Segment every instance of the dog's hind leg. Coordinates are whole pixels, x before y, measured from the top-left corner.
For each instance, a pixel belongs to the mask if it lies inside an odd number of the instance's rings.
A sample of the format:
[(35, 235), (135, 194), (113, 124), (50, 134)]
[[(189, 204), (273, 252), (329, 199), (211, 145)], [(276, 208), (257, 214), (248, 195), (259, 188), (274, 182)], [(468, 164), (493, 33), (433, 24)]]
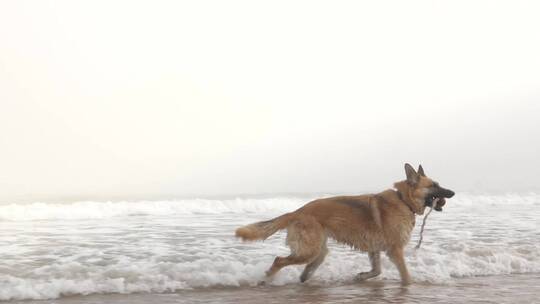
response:
[(411, 283), (411, 279), (406, 266), (403, 249), (402, 247), (394, 247), (387, 251), (387, 254), (390, 259), (396, 266), (400, 274), (401, 280), (401, 284), (404, 285), (408, 285)]
[(266, 276), (269, 277), (273, 276), (276, 273), (284, 267), (291, 265), (295, 265), (309, 263), (314, 258), (307, 256), (299, 256), (292, 254), (286, 257), (276, 257), (272, 265), (268, 271), (266, 272)]
[(381, 272), (380, 252), (378, 251), (374, 251), (368, 253), (372, 269), (368, 272), (362, 272), (356, 275), (355, 280), (357, 281), (361, 281), (378, 276)]
[(326, 240), (326, 236), (322, 227), (313, 217), (309, 216), (299, 217), (291, 222), (287, 228), (288, 231), (286, 244), (291, 248), (291, 254), (287, 257), (277, 257), (271, 267), (266, 273), (267, 277), (271, 277), (282, 268), (291, 265), (305, 264), (314, 262), (320, 255), (323, 247), (326, 248), (322, 243)]
[(326, 244), (326, 240), (325, 240), (322, 247), (320, 252), (316, 259), (307, 265), (306, 266), (300, 277), (300, 282), (304, 282), (310, 278), (314, 273), (319, 266), (321, 265), (325, 258), (328, 252), (328, 250)]

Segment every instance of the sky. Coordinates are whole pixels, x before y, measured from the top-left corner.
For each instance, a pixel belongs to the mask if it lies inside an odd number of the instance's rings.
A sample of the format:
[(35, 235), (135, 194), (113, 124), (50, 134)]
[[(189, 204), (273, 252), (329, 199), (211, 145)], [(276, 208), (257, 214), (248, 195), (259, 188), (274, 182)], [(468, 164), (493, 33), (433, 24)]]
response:
[(403, 163), (422, 164), (428, 176), (457, 191), (521, 192), (540, 189), (540, 2), (530, 1), (0, 1), (0, 203), (26, 198), (81, 197), (103, 197), (212, 196), (216, 195), (331, 192), (355, 193), (383, 190), (404, 177)]

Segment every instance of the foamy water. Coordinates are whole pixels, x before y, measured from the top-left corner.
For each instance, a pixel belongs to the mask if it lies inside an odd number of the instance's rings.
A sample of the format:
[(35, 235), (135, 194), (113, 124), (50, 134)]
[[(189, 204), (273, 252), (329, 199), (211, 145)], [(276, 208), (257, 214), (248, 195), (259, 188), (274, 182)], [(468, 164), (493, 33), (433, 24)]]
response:
[[(296, 209), (310, 200), (303, 198), (274, 198), (270, 199), (192, 200), (146, 202), (79, 202), (68, 204), (47, 204), (43, 203), (0, 205), (0, 300), (25, 299), (52, 299), (67, 295), (110, 293), (168, 292), (189, 289), (203, 289), (218, 286), (253, 286), (260, 280), (276, 255), (287, 255), (289, 250), (284, 246), (284, 233), (279, 233), (264, 242), (242, 243), (233, 236), (235, 227), (256, 221), (265, 220)], [(414, 247), (418, 238), (419, 227), (415, 228), (407, 253), (409, 269), (414, 279), (421, 282), (450, 283), (457, 278), (474, 276), (540, 272), (540, 195), (532, 193), (519, 195), (476, 195), (458, 194), (447, 202), (444, 213), (433, 212), (428, 220), (421, 249), (415, 252)], [(366, 255), (331, 242), (329, 256), (308, 284), (313, 285), (335, 284), (350, 282), (355, 274), (369, 269), (369, 263)], [(288, 267), (278, 274), (272, 285), (297, 284), (302, 267)], [(383, 280), (398, 280), (400, 276), (386, 257), (383, 260)], [(417, 226), (422, 222), (419, 216)]]

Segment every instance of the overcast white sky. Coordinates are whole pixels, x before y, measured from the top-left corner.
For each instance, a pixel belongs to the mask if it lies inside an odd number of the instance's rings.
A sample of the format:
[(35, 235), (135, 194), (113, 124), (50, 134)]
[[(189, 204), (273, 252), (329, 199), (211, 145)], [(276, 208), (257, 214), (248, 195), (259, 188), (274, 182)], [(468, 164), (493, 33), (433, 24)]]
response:
[(455, 190), (518, 191), (540, 189), (540, 1), (236, 1), (1, 1), (0, 8), (0, 197), (1, 201), (30, 196), (97, 196), (208, 195), (244, 193), (322, 192), (380, 190), (390, 187), (395, 180), (403, 178), (403, 162), (423, 163), (427, 174)]

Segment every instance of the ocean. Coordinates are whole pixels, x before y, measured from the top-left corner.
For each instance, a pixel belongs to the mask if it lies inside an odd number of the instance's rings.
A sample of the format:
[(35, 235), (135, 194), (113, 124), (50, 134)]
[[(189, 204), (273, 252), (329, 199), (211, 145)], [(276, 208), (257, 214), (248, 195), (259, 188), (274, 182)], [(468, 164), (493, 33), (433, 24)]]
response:
[(400, 287), (398, 272), (385, 255), (382, 261), (383, 272), (379, 277), (362, 283), (355, 283), (352, 278), (359, 272), (370, 270), (367, 255), (331, 241), (329, 245), (330, 253), (313, 277), (305, 284), (298, 281), (303, 266), (287, 267), (277, 274), (274, 280), (264, 286), (257, 285), (276, 256), (289, 254), (284, 242), (285, 232), (279, 232), (263, 242), (244, 243), (234, 237), (234, 230), (241, 225), (270, 218), (296, 209), (315, 197), (280, 196), (267, 198), (204, 199), (188, 199), (165, 201), (85, 201), (65, 203), (0, 204), (0, 300), (9, 302), (48, 303), (278, 303), (293, 300), (298, 303), (352, 303), (361, 298), (367, 303), (453, 303), (461, 301), (472, 303), (533, 303), (540, 300), (540, 193), (489, 194), (457, 193), (455, 197), (448, 200), (443, 212), (432, 212), (427, 220), (422, 247), (416, 251), (422, 217), (417, 217), (417, 223), (406, 251), (406, 259), (414, 284), (407, 288)]

